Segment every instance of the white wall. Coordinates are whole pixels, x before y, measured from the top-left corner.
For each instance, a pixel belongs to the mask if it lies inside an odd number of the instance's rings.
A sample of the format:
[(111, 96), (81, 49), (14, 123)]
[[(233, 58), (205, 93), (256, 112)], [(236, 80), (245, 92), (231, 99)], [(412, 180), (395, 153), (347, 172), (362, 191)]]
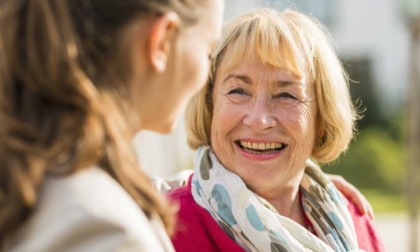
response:
[(374, 81), (377, 85), (376, 89), (380, 92), (379, 98), (387, 104), (392, 105), (400, 103), (404, 100), (406, 96), (409, 42), (408, 31), (405, 25), (405, 21), (400, 9), (399, 0), (371, 0), (367, 1), (363, 0), (337, 0), (337, 12), (335, 24), (331, 28), (332, 34), (340, 54), (343, 59), (348, 59), (366, 56), (371, 58), (373, 65), (373, 73)]
[(225, 20), (226, 20), (241, 13), (245, 11), (253, 8), (258, 5), (261, 5), (266, 1), (262, 0), (225, 0)]
[(192, 165), (193, 151), (189, 149), (186, 143), (186, 135), (182, 118), (181, 118), (177, 128), (173, 133), (166, 135), (162, 135), (147, 131), (142, 132), (136, 135), (134, 139), (134, 143), (140, 162), (142, 168), (148, 172), (148, 174), (155, 176), (170, 177), (178, 171), (186, 169), (192, 169)]

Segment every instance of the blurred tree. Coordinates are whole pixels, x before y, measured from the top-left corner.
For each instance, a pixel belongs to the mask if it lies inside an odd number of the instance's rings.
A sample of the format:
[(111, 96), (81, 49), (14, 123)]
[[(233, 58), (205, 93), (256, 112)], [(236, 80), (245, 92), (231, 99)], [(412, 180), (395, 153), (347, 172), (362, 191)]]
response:
[(367, 127), (375, 125), (379, 125), (383, 128), (387, 123), (387, 119), (384, 114), (378, 95), (381, 92), (377, 92), (372, 73), (370, 58), (356, 58), (344, 61), (344, 66), (349, 75), (351, 80), (350, 87), (350, 91), (355, 104), (359, 110), (363, 112), (363, 118), (358, 123), (358, 128), (361, 130)]
[(366, 128), (357, 136), (357, 140), (352, 143), (347, 153), (338, 161), (332, 164), (324, 166), (324, 170), (329, 173), (339, 174), (343, 176), (357, 187), (361, 189), (379, 189), (385, 193), (401, 193), (403, 188), (403, 183), (405, 163), (405, 150), (403, 145), (400, 141), (396, 141), (384, 128), (373, 127)]
[(362, 112), (363, 118), (357, 122), (358, 126), (358, 132), (348, 151), (337, 161), (324, 167), (325, 172), (339, 174), (343, 176), (357, 187), (361, 189), (378, 189), (385, 193), (395, 193), (402, 194), (403, 188), (403, 183), (406, 161), (406, 148), (403, 135), (404, 123), (406, 121), (402, 115), (394, 115), (385, 113), (381, 101), (378, 97), (378, 92), (371, 73), (371, 64), (369, 58), (356, 58), (352, 59), (343, 60), (345, 69), (348, 73), (351, 80), (350, 87), (351, 94), (358, 110)]

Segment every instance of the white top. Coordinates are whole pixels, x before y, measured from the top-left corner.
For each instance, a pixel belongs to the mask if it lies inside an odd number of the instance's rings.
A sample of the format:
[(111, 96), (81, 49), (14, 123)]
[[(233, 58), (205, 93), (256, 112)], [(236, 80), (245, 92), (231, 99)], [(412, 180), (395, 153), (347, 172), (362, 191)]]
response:
[(52, 251), (143, 251), (148, 252), (175, 251), (166, 233), (160, 220), (149, 220), (130, 196), (115, 180), (104, 171), (96, 167), (92, 167), (81, 171), (69, 176), (48, 176), (41, 189), (39, 205), (15, 236), (6, 245), (5, 251), (41, 251), (45, 252)]

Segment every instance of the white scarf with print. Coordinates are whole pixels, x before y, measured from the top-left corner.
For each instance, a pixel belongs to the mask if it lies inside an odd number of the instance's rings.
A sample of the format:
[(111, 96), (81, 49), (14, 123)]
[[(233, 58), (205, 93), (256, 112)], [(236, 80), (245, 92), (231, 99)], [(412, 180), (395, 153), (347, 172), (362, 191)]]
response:
[(192, 180), (192, 194), (196, 203), (208, 211), (223, 230), (243, 248), (247, 251), (318, 251), (322, 252), (343, 251), (359, 251), (354, 226), (349, 212), (341, 195), (332, 183), (313, 162), (308, 162), (300, 187), (302, 194), (302, 203), (305, 214), (314, 227), (319, 238), (294, 221), (279, 214), (270, 203), (249, 190), (240, 177), (223, 167), (209, 147), (203, 146), (197, 150), (194, 173)]

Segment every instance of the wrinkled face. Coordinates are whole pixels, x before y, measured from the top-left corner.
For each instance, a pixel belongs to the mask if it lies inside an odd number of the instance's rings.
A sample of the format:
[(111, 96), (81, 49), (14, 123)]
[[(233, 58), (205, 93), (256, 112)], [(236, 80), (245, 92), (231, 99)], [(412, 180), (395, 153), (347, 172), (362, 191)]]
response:
[(142, 114), (142, 118), (148, 122), (143, 122), (146, 128), (163, 133), (167, 133), (173, 130), (178, 117), (183, 113), (189, 101), (195, 93), (196, 93), (205, 86), (209, 73), (209, 56), (221, 35), (223, 18), (224, 0), (218, 0), (216, 1), (209, 1), (209, 6), (206, 10), (207, 12), (197, 24), (180, 30), (168, 67), (164, 77), (157, 85), (161, 86), (160, 90), (154, 92), (158, 96), (155, 103), (148, 106), (148, 111)]
[(213, 103), (214, 107), (211, 134), (212, 146), (218, 158), (225, 167), (240, 176), (249, 187), (256, 192), (271, 192), (280, 187), (286, 187), (299, 180), (305, 166), (305, 162), (310, 156), (314, 145), (317, 108), (313, 85), (308, 83), (285, 70), (257, 62), (244, 62), (230, 69), (225, 69), (223, 60), (216, 74), (213, 93)]

